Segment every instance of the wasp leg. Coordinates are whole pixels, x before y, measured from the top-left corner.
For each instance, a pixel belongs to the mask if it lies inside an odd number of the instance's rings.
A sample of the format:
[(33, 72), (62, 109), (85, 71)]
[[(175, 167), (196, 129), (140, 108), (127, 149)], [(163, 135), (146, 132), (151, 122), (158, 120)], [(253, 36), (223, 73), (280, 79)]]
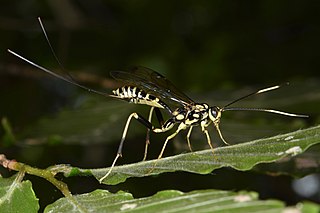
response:
[(205, 134), (207, 139), (207, 141), (210, 147), (213, 154), (214, 154), (214, 149), (212, 145), (209, 133), (207, 129), (203, 128), (202, 130)]
[(166, 141), (165, 141), (161, 151), (157, 159), (156, 159), (154, 164), (150, 171), (148, 173), (150, 174), (155, 168), (157, 164), (159, 159), (161, 159), (167, 144), (169, 140), (173, 138), (178, 134), (180, 130), (177, 130), (176, 132), (167, 137)]
[(207, 140), (207, 142), (210, 147), (213, 154), (214, 154), (214, 149), (212, 145), (209, 133), (207, 129), (206, 130), (207, 126), (206, 123), (201, 123), (201, 130), (205, 133)]
[(222, 134), (219, 127), (219, 123), (214, 123), (214, 125), (219, 135), (219, 136), (223, 142), (227, 145), (231, 145), (227, 142), (226, 141), (222, 135)]
[(155, 113), (158, 121), (161, 127), (162, 125), (163, 127), (164, 121), (164, 120), (161, 112), (159, 108), (155, 108)]
[(190, 141), (191, 131), (192, 133), (193, 126), (190, 126), (189, 130), (187, 134), (187, 140), (188, 146), (191, 152), (193, 152)]
[(178, 128), (178, 130), (169, 136), (167, 138), (165, 141), (161, 151), (157, 159), (157, 160), (160, 159), (161, 159), (167, 144), (169, 140), (170, 140), (176, 136), (179, 132), (180, 131)]
[[(153, 111), (155, 111), (156, 117), (160, 125), (163, 126), (163, 121), (164, 123), (163, 117), (159, 108), (151, 107), (149, 114), (148, 120), (151, 124)], [(143, 161), (145, 161), (147, 156), (148, 147), (150, 143), (150, 130), (152, 130), (148, 128), (147, 130), (146, 141), (144, 156)]]
[(99, 180), (100, 183), (110, 174), (114, 167), (119, 157), (122, 157), (122, 150), (123, 146), (127, 133), (129, 125), (132, 119), (133, 118), (134, 118), (149, 129), (153, 129), (153, 127), (151, 123), (147, 120), (141, 116), (137, 113), (132, 113), (128, 118), (124, 129), (120, 143), (118, 149), (117, 154), (108, 172), (101, 178)]
[[(160, 153), (154, 164), (152, 168), (149, 172), (150, 173), (152, 172), (157, 164), (158, 160), (161, 159), (164, 152), (167, 144), (169, 140), (170, 140), (176, 136), (180, 131), (186, 129), (186, 125), (182, 123), (178, 126), (178, 127), (176, 131), (172, 134), (167, 137), (162, 148)], [(161, 129), (159, 128), (153, 129), (153, 131), (157, 133), (164, 132), (165, 132), (171, 129), (174, 125), (174, 123), (173, 122), (169, 120), (163, 125), (166, 126)]]
[[(150, 143), (150, 130), (148, 127), (146, 137), (146, 139), (145, 149), (144, 154), (143, 161), (145, 161), (147, 156), (148, 147)], [(156, 107), (151, 107), (150, 110), (148, 120), (151, 124), (152, 119), (152, 115), (155, 108)]]

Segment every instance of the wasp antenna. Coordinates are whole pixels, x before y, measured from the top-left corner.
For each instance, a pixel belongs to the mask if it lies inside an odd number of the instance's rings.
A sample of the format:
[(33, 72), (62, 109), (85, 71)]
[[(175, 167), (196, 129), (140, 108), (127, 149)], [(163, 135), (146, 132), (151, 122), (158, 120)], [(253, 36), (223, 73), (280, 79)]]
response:
[(109, 94), (92, 89), (80, 84), (76, 82), (70, 73), (66, 72), (62, 64), (58, 58), (52, 46), (48, 36), (46, 32), (45, 28), (40, 17), (38, 17), (38, 19), (39, 23), (44, 35), (46, 40), (55, 59), (59, 65), (62, 70), (69, 78), (67, 78), (52, 71), (44, 67), (43, 67), (28, 59), (9, 49), (8, 48), (8, 52), (24, 61), (33, 66), (57, 78), (74, 85), (91, 92), (104, 96), (110, 96)]
[(255, 111), (266, 112), (276, 114), (285, 115), (283, 116), (298, 117), (305, 118), (310, 117), (307, 115), (297, 114), (285, 112), (277, 110), (271, 109), (254, 108), (224, 108), (223, 111)]
[(224, 109), (229, 106), (235, 103), (252, 96), (255, 95), (268, 92), (274, 90), (278, 89), (283, 86), (285, 85), (289, 85), (289, 82), (287, 82), (284, 84), (278, 85), (262, 89), (259, 90), (244, 96), (237, 99), (229, 103), (222, 108), (223, 109)]
[(64, 70), (64, 68), (62, 64), (56, 54), (53, 48), (53, 46), (52, 46), (48, 36), (46, 32), (46, 30), (42, 22), (41, 17), (38, 17), (38, 20), (43, 33), (48, 44), (53, 55), (60, 67)]
[(46, 32), (46, 30), (43, 23), (40, 16), (39, 18), (38, 16), (38, 20), (42, 31), (45, 37), (47, 44), (48, 44), (52, 54), (57, 62), (62, 71), (71, 79), (73, 80), (71, 81), (75, 81), (73, 77), (70, 73), (66, 71), (63, 65), (56, 54), (54, 49)]
[(37, 64), (13, 51), (9, 49), (7, 49), (8, 52), (13, 55), (19, 58), (29, 64), (51, 75), (57, 78), (74, 85), (86, 90), (90, 92), (91, 92), (104, 96), (110, 96), (106, 93), (105, 93), (92, 89), (80, 84), (75, 81), (71, 79), (66, 78), (61, 75), (58, 74), (48, 69)]

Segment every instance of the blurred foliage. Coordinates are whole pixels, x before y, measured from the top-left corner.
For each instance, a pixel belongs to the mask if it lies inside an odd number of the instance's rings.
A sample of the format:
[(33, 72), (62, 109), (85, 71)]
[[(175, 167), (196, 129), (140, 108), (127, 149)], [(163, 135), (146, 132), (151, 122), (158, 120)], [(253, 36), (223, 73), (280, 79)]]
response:
[(2, 118), (1, 122), (2, 126), (3, 129), (5, 133), (4, 134), (2, 137), (1, 142), (3, 143), (0, 145), (5, 146), (10, 146), (14, 145), (14, 144), (16, 140), (14, 135), (12, 131), (12, 127), (11, 127), (9, 122), (6, 118)]
[[(51, 53), (36, 18), (41, 16), (54, 48), (65, 69), (71, 72), (81, 83), (108, 92), (117, 85), (108, 75), (111, 70), (122, 70), (131, 65), (142, 65), (160, 72), (195, 100), (221, 106), (256, 89), (290, 81), (292, 86), (239, 103), (242, 107), (270, 107), (293, 112), (308, 114), (312, 117), (306, 120), (286, 118), (258, 113), (227, 112), (223, 115), (222, 130), (231, 143), (236, 143), (287, 132), (319, 123), (320, 91), (319, 68), (320, 2), (314, 0), (308, 1), (156, 1), (136, 0), (132, 1), (40, 0), (14, 1), (5, 1), (0, 8), (0, 119), (6, 118), (7, 130), (0, 130), (2, 140), (14, 139), (15, 145), (7, 147), (1, 142), (1, 152), (12, 158), (41, 167), (62, 163), (91, 168), (110, 165), (115, 154), (126, 118), (133, 111), (137, 110), (143, 114), (147, 113), (147, 107), (127, 105), (117, 101), (98, 98), (44, 74), (9, 54), (5, 49), (9, 48), (52, 70), (63, 73)], [(293, 203), (303, 199), (292, 191), (290, 178), (237, 173), (237, 184), (232, 178), (235, 172), (227, 170), (216, 171), (214, 176), (197, 176), (182, 174), (161, 175), (157, 178), (144, 178), (109, 188), (111, 191), (128, 190), (139, 196), (150, 195), (159, 190), (172, 188), (184, 191), (205, 188), (247, 190), (255, 190), (265, 198), (276, 198)], [(144, 128), (133, 122), (125, 146), (123, 162), (136, 162), (142, 160), (144, 143)], [(168, 148), (168, 156), (186, 151), (183, 133)], [(150, 149), (150, 160), (157, 155), (166, 135), (152, 135), (152, 145)], [(96, 182), (85, 184), (71, 181), (71, 188), (78, 193), (97, 187)], [(34, 185), (37, 194), (48, 194), (44, 183)], [(203, 141), (203, 135), (197, 129), (192, 136), (192, 141)], [(204, 149), (204, 145), (193, 143), (197, 149)], [(147, 184), (154, 186), (152, 190), (144, 190)], [(319, 202), (320, 196), (309, 198)], [(52, 203), (53, 195), (46, 202)], [(273, 184), (267, 190), (266, 183)]]

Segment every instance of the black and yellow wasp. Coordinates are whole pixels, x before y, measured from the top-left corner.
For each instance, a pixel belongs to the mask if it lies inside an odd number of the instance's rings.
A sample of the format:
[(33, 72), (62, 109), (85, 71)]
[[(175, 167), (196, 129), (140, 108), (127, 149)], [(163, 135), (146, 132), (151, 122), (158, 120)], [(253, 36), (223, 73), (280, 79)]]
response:
[[(117, 161), (122, 155), (123, 144), (132, 118), (136, 119), (148, 129), (147, 140), (144, 155), (144, 160), (146, 159), (149, 140), (149, 132), (159, 133), (166, 132), (177, 126), (174, 132), (167, 137), (159, 155), (158, 160), (162, 157), (168, 141), (173, 138), (182, 130), (188, 129), (187, 138), (189, 149), (192, 151), (190, 140), (191, 133), (194, 126), (199, 126), (206, 137), (208, 144), (213, 152), (211, 140), (207, 129), (209, 125), (213, 125), (217, 131), (222, 141), (227, 145), (229, 145), (223, 137), (219, 127), (222, 112), (240, 110), (269, 112), (292, 117), (309, 117), (306, 115), (302, 115), (284, 112), (272, 109), (250, 108), (232, 108), (231, 105), (241, 100), (250, 96), (266, 92), (280, 88), (280, 86), (274, 86), (259, 90), (237, 99), (222, 107), (214, 106), (210, 106), (205, 103), (198, 103), (194, 101), (174, 86), (170, 81), (160, 74), (148, 68), (137, 66), (132, 69), (128, 72), (120, 71), (113, 71), (110, 73), (113, 78), (123, 82), (125, 86), (116, 89), (110, 94), (91, 89), (76, 82), (72, 77), (68, 78), (53, 72), (27, 59), (11, 50), (7, 50), (12, 54), (26, 62), (49, 74), (54, 76), (62, 80), (82, 88), (88, 91), (104, 96), (124, 100), (130, 103), (149, 105), (151, 107), (148, 119), (135, 112), (130, 114), (125, 125), (119, 147), (115, 158), (110, 169), (106, 175), (100, 179), (101, 183), (111, 172)], [(60, 63), (55, 54), (40, 19), (39, 21), (47, 41), (51, 49), (59, 64)], [(160, 124), (159, 127), (154, 126), (151, 121), (154, 112)], [(169, 119), (164, 120), (160, 110), (169, 112)]]

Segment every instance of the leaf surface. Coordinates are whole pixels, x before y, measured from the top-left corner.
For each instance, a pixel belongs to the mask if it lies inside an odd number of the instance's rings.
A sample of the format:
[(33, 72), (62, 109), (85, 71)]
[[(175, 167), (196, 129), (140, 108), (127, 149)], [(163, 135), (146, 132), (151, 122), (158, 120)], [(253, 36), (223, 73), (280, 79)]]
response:
[(90, 212), (170, 212), (257, 212), (261, 211), (266, 212), (279, 212), (284, 209), (284, 205), (282, 202), (274, 200), (258, 200), (258, 195), (254, 192), (234, 192), (215, 190), (209, 190), (193, 191), (188, 193), (172, 190), (161, 191), (150, 197), (138, 198), (136, 199), (129, 193), (121, 191), (115, 194), (113, 194), (105, 190), (98, 189), (90, 193), (74, 196), (77, 201), (85, 207), (83, 210), (75, 209), (64, 197), (54, 203), (46, 207), (45, 212), (81, 212), (85, 211)]
[(20, 182), (19, 174), (13, 176), (9, 178), (0, 178), (0, 212), (17, 212), (33, 213), (38, 212), (39, 208), (39, 203), (33, 191), (31, 182), (27, 180)]
[[(225, 167), (231, 167), (238, 170), (243, 171), (249, 170), (258, 164), (274, 162), (287, 157), (295, 156), (302, 153), (311, 146), (320, 142), (320, 126), (318, 126), (272, 137), (239, 144), (235, 145), (216, 148), (213, 155), (212, 150), (205, 150), (191, 153), (181, 154), (156, 160), (147, 161), (114, 167), (114, 168), (108, 177), (102, 183), (114, 185), (124, 181), (130, 177), (140, 177), (159, 174), (166, 172), (183, 171), (201, 174), (207, 174), (218, 168)], [(98, 180), (106, 174), (110, 168), (92, 169), (80, 169), (75, 167), (71, 167), (65, 172), (66, 176), (84, 174), (88, 175), (93, 174)]]

